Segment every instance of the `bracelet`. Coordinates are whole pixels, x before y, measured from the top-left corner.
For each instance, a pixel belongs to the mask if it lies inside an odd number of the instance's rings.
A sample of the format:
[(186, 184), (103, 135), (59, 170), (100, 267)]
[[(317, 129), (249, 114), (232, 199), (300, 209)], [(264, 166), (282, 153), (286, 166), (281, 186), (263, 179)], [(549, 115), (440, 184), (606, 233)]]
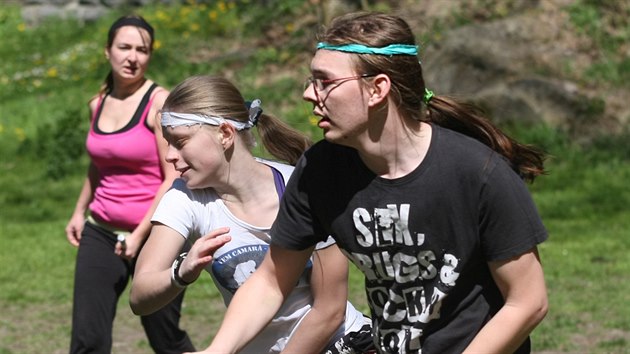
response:
[(187, 255), (187, 251), (179, 255), (174, 261), (171, 268), (171, 279), (173, 284), (177, 287), (183, 289), (194, 282), (188, 282), (181, 278), (179, 274), (179, 270), (183, 261)]

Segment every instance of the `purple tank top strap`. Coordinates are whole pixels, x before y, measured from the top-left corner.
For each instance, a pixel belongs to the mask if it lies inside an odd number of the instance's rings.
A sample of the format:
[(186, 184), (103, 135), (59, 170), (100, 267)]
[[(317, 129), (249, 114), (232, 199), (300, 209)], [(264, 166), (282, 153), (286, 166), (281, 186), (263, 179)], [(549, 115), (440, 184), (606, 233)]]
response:
[(285, 189), (285, 184), (284, 179), (281, 173), (275, 168), (270, 166), (272, 170), (274, 178), (275, 185), (279, 198), (280, 199), (281, 199)]

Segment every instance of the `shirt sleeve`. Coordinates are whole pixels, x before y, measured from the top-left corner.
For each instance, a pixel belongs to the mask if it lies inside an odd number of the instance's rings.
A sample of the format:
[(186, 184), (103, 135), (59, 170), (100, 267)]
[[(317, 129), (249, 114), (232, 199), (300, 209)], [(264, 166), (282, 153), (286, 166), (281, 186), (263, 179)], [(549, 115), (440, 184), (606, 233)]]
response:
[(152, 223), (160, 223), (178, 232), (186, 239), (191, 235), (193, 231), (194, 215), (192, 207), (193, 207), (190, 190), (187, 189), (184, 181), (180, 179), (176, 179), (170, 189), (162, 197), (151, 219)]
[(310, 205), (309, 176), (307, 172), (309, 171), (309, 160), (308, 153), (305, 153), (298, 162), (295, 169), (288, 182), (280, 204), (279, 212), (271, 230), (271, 235), (272, 243), (287, 249), (298, 250), (302, 250), (328, 239), (328, 234), (323, 232), (316, 219)]
[(489, 171), (481, 193), (480, 210), (480, 231), (481, 245), (487, 261), (505, 260), (520, 255), (547, 239), (547, 233), (530, 193), (524, 181), (500, 158), (494, 158), (492, 167)]

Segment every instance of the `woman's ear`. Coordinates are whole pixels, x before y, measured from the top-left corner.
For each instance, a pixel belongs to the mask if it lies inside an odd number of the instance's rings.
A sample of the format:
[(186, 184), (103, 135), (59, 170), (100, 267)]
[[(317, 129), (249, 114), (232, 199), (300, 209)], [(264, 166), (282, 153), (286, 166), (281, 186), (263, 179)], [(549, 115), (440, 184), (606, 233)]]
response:
[(218, 128), (218, 138), (220, 143), (223, 147), (224, 150), (226, 150), (233, 146), (235, 137), (237, 133), (236, 129), (232, 125), (228, 123), (221, 123)]
[(382, 74), (377, 74), (373, 79), (368, 91), (370, 95), (369, 98), (368, 104), (373, 107), (378, 105), (387, 100), (391, 87), (391, 81), (388, 75)]

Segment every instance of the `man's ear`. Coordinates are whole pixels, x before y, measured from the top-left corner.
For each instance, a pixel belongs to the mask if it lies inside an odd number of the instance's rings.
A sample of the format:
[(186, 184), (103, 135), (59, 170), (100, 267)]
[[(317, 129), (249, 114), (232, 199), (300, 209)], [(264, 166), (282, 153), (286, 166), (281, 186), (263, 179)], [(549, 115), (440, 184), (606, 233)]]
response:
[(382, 74), (377, 74), (373, 79), (368, 91), (370, 93), (370, 97), (368, 103), (371, 107), (376, 106), (387, 100), (391, 87), (391, 81), (388, 75)]
[(226, 150), (233, 146), (235, 138), (235, 136), (237, 133), (236, 129), (232, 125), (228, 123), (221, 123), (218, 128), (218, 136), (220, 144), (222, 145), (224, 150)]

